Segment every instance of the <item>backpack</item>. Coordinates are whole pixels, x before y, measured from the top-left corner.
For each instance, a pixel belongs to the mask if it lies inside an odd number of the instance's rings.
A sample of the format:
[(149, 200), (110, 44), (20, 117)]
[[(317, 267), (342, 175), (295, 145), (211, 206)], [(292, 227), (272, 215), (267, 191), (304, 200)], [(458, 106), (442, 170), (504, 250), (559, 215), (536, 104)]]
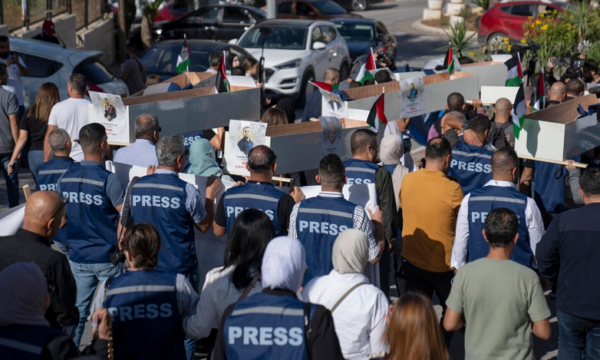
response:
[(488, 137), (488, 141), (497, 149), (501, 149), (507, 147), (514, 147), (508, 142), (509, 134), (506, 134), (506, 129), (513, 124), (510, 121), (500, 124), (494, 121), (490, 123), (491, 125), (490, 131)]

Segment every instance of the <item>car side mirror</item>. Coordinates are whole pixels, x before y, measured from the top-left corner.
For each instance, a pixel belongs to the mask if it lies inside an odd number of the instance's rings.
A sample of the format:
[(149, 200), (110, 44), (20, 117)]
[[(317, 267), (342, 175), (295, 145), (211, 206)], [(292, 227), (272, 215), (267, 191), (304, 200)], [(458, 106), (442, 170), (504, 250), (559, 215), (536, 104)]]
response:
[(321, 50), (326, 48), (326, 46), (323, 42), (317, 41), (315, 42), (314, 42), (312, 47), (314, 51), (315, 50)]
[(230, 40), (229, 41), (228, 43), (231, 44), (237, 44), (238, 39), (236, 38)]

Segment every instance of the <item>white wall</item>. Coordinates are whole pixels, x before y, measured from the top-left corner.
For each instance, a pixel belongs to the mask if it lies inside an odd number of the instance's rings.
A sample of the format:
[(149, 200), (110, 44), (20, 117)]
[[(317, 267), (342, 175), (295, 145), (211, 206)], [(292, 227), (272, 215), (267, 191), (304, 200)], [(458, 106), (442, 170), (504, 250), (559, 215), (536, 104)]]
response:
[(114, 25), (112, 14), (105, 20), (99, 20), (89, 25), (87, 29), (83, 28), (77, 32), (78, 44), (78, 48), (86, 50), (97, 50), (105, 52), (101, 60), (106, 64), (112, 64), (115, 60)]

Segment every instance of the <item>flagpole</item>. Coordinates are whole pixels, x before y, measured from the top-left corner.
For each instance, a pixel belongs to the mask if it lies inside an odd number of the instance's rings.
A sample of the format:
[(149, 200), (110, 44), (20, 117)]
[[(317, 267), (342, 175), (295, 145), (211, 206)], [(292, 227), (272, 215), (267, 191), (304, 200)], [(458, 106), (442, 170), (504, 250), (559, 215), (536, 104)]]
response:
[[(189, 58), (189, 51), (188, 53), (188, 65), (186, 67), (187, 83), (187, 84), (191, 83), (189, 75), (189, 62), (191, 62), (191, 60)], [(184, 42), (186, 42), (187, 37), (185, 33), (184, 34)]]

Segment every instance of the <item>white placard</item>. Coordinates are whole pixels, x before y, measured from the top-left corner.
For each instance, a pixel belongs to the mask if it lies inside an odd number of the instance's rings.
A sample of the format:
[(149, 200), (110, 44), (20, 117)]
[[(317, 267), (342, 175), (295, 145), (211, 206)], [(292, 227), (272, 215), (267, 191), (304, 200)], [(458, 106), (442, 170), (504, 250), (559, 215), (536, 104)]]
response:
[(123, 102), (120, 96), (111, 94), (94, 92), (90, 90), (89, 95), (91, 100), (89, 122), (94, 122), (102, 124), (106, 129), (107, 136), (109, 142), (118, 143), (130, 143), (129, 122), (129, 118), (126, 107)]
[(495, 104), (499, 98), (507, 98), (512, 104), (516, 97), (519, 87), (492, 86), (481, 86), (481, 102), (486, 105), (491, 104)]
[(226, 141), (224, 154), (226, 162), (227, 170), (232, 174), (250, 176), (249, 172), (246, 168), (249, 153), (251, 149), (258, 145), (266, 145), (266, 132), (267, 124), (251, 121), (235, 120), (231, 120), (229, 126), (229, 130)]
[(236, 76), (230, 75), (226, 77), (228, 82), (230, 86), (251, 87), (256, 87), (256, 84), (253, 78), (248, 76)]
[(342, 118), (346, 117), (348, 111), (346, 103), (344, 102), (338, 94), (328, 92), (322, 89), (319, 89), (322, 95), (324, 104), (322, 112), (322, 116)]
[(322, 149), (321, 156), (323, 157), (329, 154), (334, 154), (341, 155), (340, 152), (342, 144), (342, 125), (337, 117), (320, 117), (321, 124), (323, 133), (322, 140)]
[(22, 226), (24, 218), (25, 210), (25, 203), (16, 207), (9, 209), (0, 212), (0, 236), (10, 236), (15, 235), (18, 229)]
[(508, 54), (493, 54), (495, 55), (491, 55), (492, 60), (496, 62), (505, 62), (512, 58), (512, 55)]
[(401, 93), (401, 105), (400, 118), (404, 119), (414, 117), (425, 113), (424, 99), (425, 97), (425, 88), (423, 78), (419, 77), (400, 80)]

